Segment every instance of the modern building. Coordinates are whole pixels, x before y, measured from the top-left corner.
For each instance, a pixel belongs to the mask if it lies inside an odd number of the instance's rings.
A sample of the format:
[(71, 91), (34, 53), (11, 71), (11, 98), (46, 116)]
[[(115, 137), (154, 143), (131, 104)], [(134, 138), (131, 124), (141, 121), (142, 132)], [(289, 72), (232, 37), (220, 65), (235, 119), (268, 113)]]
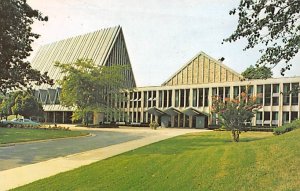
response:
[[(211, 110), (213, 96), (219, 96), (222, 100), (235, 98), (248, 89), (248, 93), (255, 96), (260, 95), (258, 102), (263, 105), (252, 120), (252, 125), (257, 126), (280, 126), (293, 120), (299, 118), (300, 105), (299, 98), (299, 93), (291, 90), (298, 89), (300, 81), (300, 77), (274, 78), (262, 80), (248, 80), (238, 73), (226, 66), (220, 61), (213, 58), (202, 52), (200, 52), (160, 86), (142, 87), (136, 87), (133, 71), (131, 70), (125, 75), (129, 88), (134, 89), (123, 94), (129, 99), (119, 104), (121, 108), (122, 112), (115, 116), (99, 115), (95, 115), (94, 119), (94, 123), (103, 122), (101, 121), (137, 124), (147, 124), (154, 120), (164, 127), (203, 128), (217, 124), (217, 116)], [(62, 78), (60, 71), (53, 66), (54, 62), (70, 63), (79, 58), (89, 58), (94, 60), (96, 64), (109, 66), (113, 64), (127, 65), (131, 65), (121, 27), (109, 28), (42, 46), (33, 61), (33, 67), (38, 69), (43, 72), (47, 71), (52, 78), (56, 80)], [(69, 123), (72, 112), (72, 108), (67, 108), (60, 105), (59, 98), (60, 89), (58, 86), (50, 87), (46, 85), (37, 88), (36, 96), (43, 104), (46, 115), (46, 121), (60, 123)]]

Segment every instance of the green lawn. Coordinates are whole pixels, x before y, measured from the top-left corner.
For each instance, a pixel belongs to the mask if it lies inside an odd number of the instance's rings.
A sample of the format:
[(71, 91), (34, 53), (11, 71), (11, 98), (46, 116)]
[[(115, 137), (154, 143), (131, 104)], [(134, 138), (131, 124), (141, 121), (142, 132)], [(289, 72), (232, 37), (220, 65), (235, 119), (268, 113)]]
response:
[(177, 190), (181, 191), (190, 190), (205, 190), (210, 191), (215, 190), (226, 191), (241, 190), (260, 191), (300, 190), (300, 129), (280, 136), (274, 136), (269, 133), (250, 132), (241, 134), (241, 143), (235, 143), (230, 141), (230, 134), (227, 132), (212, 132), (197, 134), (191, 134), (177, 137), (154, 144), (83, 167), (29, 184), (15, 190), (98, 190), (118, 190), (122, 191), (133, 190), (152, 190), (156, 191)]
[(38, 140), (51, 139), (55, 138), (70, 137), (78, 136), (88, 134), (85, 132), (75, 131), (55, 130), (34, 129), (29, 129), (23, 128), (25, 129), (19, 128), (0, 128), (0, 145), (3, 144), (11, 143), (24, 142)]

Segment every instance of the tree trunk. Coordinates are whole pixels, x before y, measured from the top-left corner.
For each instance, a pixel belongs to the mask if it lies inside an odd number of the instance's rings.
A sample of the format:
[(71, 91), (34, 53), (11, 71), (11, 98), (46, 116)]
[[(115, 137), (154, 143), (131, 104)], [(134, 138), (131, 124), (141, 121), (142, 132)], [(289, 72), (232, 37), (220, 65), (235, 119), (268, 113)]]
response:
[(85, 113), (85, 124), (88, 128), (88, 113)]
[(232, 135), (234, 143), (235, 142), (239, 142), (239, 137), (240, 131), (236, 130), (232, 130)]

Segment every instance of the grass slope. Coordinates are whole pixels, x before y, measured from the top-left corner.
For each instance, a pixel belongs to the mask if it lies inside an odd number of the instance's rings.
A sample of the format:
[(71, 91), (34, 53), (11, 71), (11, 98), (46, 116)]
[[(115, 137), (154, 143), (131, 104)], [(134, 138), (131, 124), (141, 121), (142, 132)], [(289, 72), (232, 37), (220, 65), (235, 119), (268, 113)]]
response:
[(67, 137), (73, 137), (87, 134), (86, 132), (74, 131), (54, 130), (35, 129), (7, 128), (0, 128), (0, 144), (13, 143), (30, 141), (39, 140), (49, 139)]
[(240, 190), (300, 190), (300, 143), (299, 139), (300, 135), (300, 129), (280, 136), (271, 136), (267, 133), (258, 133), (250, 132), (242, 134), (240, 143), (231, 142), (229, 132), (213, 132), (197, 134), (190, 134), (170, 139), (154, 144), (105, 160), (42, 180), (33, 183), (16, 189), (17, 190), (87, 190), (123, 190), (181, 190)]

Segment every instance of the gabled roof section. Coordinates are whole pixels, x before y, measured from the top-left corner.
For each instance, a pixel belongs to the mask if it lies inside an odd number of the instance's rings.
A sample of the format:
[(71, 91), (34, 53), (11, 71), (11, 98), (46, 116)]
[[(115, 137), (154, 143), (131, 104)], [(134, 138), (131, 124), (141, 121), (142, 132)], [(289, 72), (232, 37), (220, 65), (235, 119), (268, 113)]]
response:
[[(107, 61), (111, 55), (112, 50), (121, 34), (127, 54), (127, 51), (121, 27), (116, 25), (116, 27), (108, 28), (89, 33), (66, 39), (60, 41), (45, 45), (40, 48), (35, 56), (32, 61), (32, 67), (42, 72), (40, 73), (48, 72), (49, 77), (55, 80), (62, 79), (63, 75), (60, 71), (60, 69), (54, 66), (54, 62), (58, 61), (62, 63), (74, 63), (77, 59), (82, 58), (92, 59), (95, 63), (101, 66), (107, 65)], [(120, 64), (120, 63), (125, 55), (117, 54), (116, 52), (115, 56), (118, 56), (118, 62), (114, 62), (113, 64)], [(49, 86), (45, 84), (37, 88), (47, 89)], [(129, 61), (125, 64), (132, 66), (127, 55), (126, 59)], [(132, 82), (132, 86), (135, 86), (135, 82), (136, 81)], [(55, 85), (53, 88), (58, 87)]]
[(211, 57), (204, 52), (200, 52), (172, 76), (166, 81), (162, 84), (163, 86), (184, 85), (200, 84), (224, 82), (239, 81), (244, 77), (228, 67), (221, 62)]

